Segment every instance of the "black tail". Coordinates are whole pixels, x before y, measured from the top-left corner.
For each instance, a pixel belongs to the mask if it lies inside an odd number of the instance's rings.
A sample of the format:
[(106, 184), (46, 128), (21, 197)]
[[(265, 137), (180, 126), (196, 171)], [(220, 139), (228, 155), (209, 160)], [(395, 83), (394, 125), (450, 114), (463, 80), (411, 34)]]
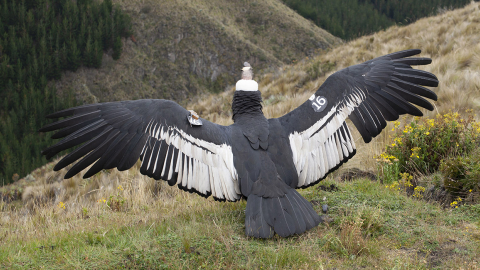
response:
[(262, 197), (252, 194), (248, 196), (246, 211), (245, 226), (247, 235), (259, 238), (269, 238), (273, 236), (275, 232), (281, 236), (286, 237), (295, 234), (300, 234), (316, 226), (321, 222), (321, 218), (314, 210), (311, 204), (294, 189), (290, 188), (284, 196), (272, 198)]

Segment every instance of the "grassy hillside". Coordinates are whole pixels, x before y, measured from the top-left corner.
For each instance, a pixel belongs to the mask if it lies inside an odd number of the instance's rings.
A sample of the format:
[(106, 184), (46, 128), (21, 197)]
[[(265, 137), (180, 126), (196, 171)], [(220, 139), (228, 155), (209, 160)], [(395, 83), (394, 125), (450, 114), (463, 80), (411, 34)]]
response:
[[(478, 112), (480, 105), (480, 47), (478, 30), (480, 30), (480, 12), (478, 3), (468, 5), (462, 9), (447, 12), (441, 15), (422, 19), (413, 24), (404, 27), (394, 26), (383, 31), (357, 39), (312, 58), (304, 58), (296, 64), (282, 67), (257, 79), (259, 83), (265, 105), (264, 112), (268, 117), (279, 117), (299, 106), (324, 82), (327, 77), (336, 71), (349, 66), (366, 61), (375, 57), (401, 50), (416, 48), (422, 49), (421, 57), (431, 57), (433, 61), (431, 65), (419, 67), (436, 75), (440, 82), (438, 87), (434, 89), (438, 96), (438, 101), (434, 103), (435, 110), (431, 112), (421, 109), (426, 116), (432, 117), (438, 114), (444, 114), (450, 110), (457, 111), (463, 114), (468, 108)], [(230, 108), (234, 89), (232, 88), (219, 95), (210, 95), (191, 107), (203, 117), (224, 124), (232, 124)], [(389, 135), (390, 128), (386, 128), (381, 134), (368, 145), (357, 143), (357, 147), (366, 148), (358, 151), (356, 155), (346, 166), (373, 166), (373, 162), (367, 163), (365, 156), (370, 157), (377, 153), (384, 147)]]
[(152, 0), (138, 1), (122, 1), (118, 0), (113, 2), (120, 5), (132, 18), (134, 36), (124, 41), (123, 53), (119, 61), (115, 62), (105, 56), (101, 70), (83, 69), (79, 72), (67, 74), (57, 85), (62, 89), (73, 88), (80, 103), (145, 98), (165, 98), (179, 101), (191, 99), (198, 93), (223, 91), (226, 85), (234, 85), (239, 68), (246, 60), (256, 67), (256, 72), (262, 72), (314, 54), (316, 50), (329, 48), (341, 41), (294, 12), (278, 0), (258, 1), (203, 1), (181, 0), (159, 1)]
[[(337, 176), (348, 168), (375, 169), (373, 155), (381, 152), (392, 133), (390, 125), (381, 135), (368, 145), (362, 144), (360, 136), (356, 133), (357, 155), (336, 173), (318, 185), (301, 191), (320, 213), (323, 202), (329, 204), (328, 222), (299, 236), (266, 240), (248, 239), (244, 233), (244, 201), (236, 203), (221, 203), (181, 191), (162, 182), (156, 182), (139, 174), (138, 166), (124, 172), (105, 171), (85, 180), (77, 176), (69, 180), (61, 180), (67, 169), (56, 172), (52, 171), (53, 164), (46, 165), (12, 186), (2, 188), (3, 200), (0, 204), (0, 265), (7, 268), (119, 268), (222, 268), (323, 269), (327, 268), (352, 269), (361, 268), (410, 269), (451, 268), (478, 269), (480, 249), (480, 208), (476, 205), (463, 205), (455, 208), (421, 200), (376, 181), (357, 179), (351, 182), (339, 180)], [(424, 68), (438, 76), (441, 84), (435, 90), (439, 98), (434, 112), (425, 112), (428, 117), (451, 110), (462, 113), (466, 108), (478, 112), (480, 104), (480, 47), (478, 42), (480, 29), (480, 5), (476, 3), (459, 10), (451, 11), (435, 17), (422, 19), (406, 27), (393, 27), (381, 32), (355, 40), (315, 57), (304, 58), (295, 65), (283, 66), (258, 78), (265, 103), (264, 112), (270, 117), (280, 116), (301, 104), (334, 71), (390, 52), (411, 48), (423, 49), (422, 56), (432, 57), (434, 63)], [(231, 123), (230, 104), (233, 88), (222, 94), (207, 96), (197, 103), (187, 107), (196, 110), (203, 117), (225, 124)], [(21, 196), (22, 200), (11, 201), (17, 197)]]

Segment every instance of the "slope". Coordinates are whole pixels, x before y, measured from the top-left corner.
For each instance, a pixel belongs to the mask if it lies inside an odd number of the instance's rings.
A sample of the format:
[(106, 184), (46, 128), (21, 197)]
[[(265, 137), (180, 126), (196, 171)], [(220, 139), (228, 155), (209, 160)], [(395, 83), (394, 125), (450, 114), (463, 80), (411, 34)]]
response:
[(278, 0), (258, 1), (204, 1), (182, 0), (158, 1), (151, 0), (141, 1), (114, 1), (114, 4), (119, 4), (132, 18), (134, 36), (124, 41), (123, 53), (120, 60), (115, 62), (108, 56), (104, 56), (102, 69), (96, 70), (82, 68), (79, 72), (67, 74), (57, 85), (61, 91), (66, 89), (73, 88), (80, 103), (145, 98), (165, 98), (180, 101), (191, 98), (198, 93), (223, 91), (226, 86), (234, 84), (238, 70), (244, 61), (249, 61), (259, 73), (314, 54), (316, 50), (329, 48), (341, 42), (341, 40), (324, 31), (294, 12)]
[[(480, 34), (480, 8), (479, 3), (471, 3), (464, 8), (447, 12), (440, 15), (421, 19), (410, 25), (402, 27), (398, 26), (391, 27), (386, 30), (354, 40), (311, 58), (305, 58), (293, 65), (286, 65), (272, 72), (256, 78), (259, 83), (265, 103), (264, 112), (270, 117), (278, 117), (292, 110), (302, 103), (324, 82), (327, 77), (336, 71), (349, 66), (366, 61), (375, 57), (400, 50), (418, 48), (422, 50), (421, 57), (432, 57), (432, 64), (422, 67), (439, 78), (440, 84), (434, 90), (438, 96), (434, 112), (422, 111), (427, 115), (431, 116), (437, 113), (444, 113), (450, 110), (461, 111), (468, 109), (478, 110), (480, 106)], [(230, 88), (227, 92), (217, 95), (211, 95), (199, 101), (193, 108), (204, 118), (211, 119), (224, 124), (231, 123), (229, 107), (234, 89)], [(217, 104), (209, 107), (208, 104)]]

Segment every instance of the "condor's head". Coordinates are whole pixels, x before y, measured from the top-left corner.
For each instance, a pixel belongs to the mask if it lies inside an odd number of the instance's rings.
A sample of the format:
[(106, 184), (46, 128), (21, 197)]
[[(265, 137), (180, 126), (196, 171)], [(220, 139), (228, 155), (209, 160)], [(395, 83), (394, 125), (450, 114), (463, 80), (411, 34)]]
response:
[(241, 80), (237, 81), (236, 86), (236, 90), (239, 91), (258, 91), (258, 84), (257, 82), (253, 80), (253, 70), (251, 66), (248, 62), (245, 62), (243, 67), (242, 70)]

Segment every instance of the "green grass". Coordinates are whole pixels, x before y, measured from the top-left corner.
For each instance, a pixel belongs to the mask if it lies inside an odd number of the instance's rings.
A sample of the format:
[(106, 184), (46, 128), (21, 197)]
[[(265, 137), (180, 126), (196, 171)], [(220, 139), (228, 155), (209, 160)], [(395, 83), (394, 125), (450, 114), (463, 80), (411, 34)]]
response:
[[(0, 267), (5, 268), (38, 268), (61, 269), (84, 268), (106, 269), (119, 268), (150, 269), (200, 268), (217, 269), (316, 269), (336, 267), (342, 269), (363, 268), (410, 269), (474, 267), (480, 251), (480, 206), (462, 206), (456, 209), (445, 209), (437, 205), (414, 199), (386, 188), (380, 183), (361, 179), (351, 182), (337, 182), (330, 179), (320, 184), (325, 185), (336, 184), (340, 190), (328, 193), (315, 187), (302, 191), (304, 196), (319, 203), (315, 205), (315, 210), (321, 213), (321, 204), (327, 203), (330, 208), (328, 215), (332, 220), (301, 235), (285, 238), (276, 237), (267, 240), (247, 238), (244, 233), (244, 216), (245, 202), (231, 203), (214, 202), (193, 195), (188, 197), (194, 201), (183, 207), (168, 206), (160, 199), (151, 205), (144, 206), (142, 211), (134, 211), (134, 205), (122, 212), (115, 212), (107, 209), (94, 216), (84, 219), (81, 215), (62, 218), (62, 211), (55, 211), (56, 205), (52, 205), (52, 215), (57, 215), (57, 222), (50, 225), (40, 219), (36, 220), (37, 230), (28, 237), (15, 232), (16, 228), (0, 225), (0, 237), (3, 243), (0, 248)], [(185, 197), (178, 193), (173, 199), (182, 205)], [(157, 218), (148, 218), (151, 211), (161, 212)]]

